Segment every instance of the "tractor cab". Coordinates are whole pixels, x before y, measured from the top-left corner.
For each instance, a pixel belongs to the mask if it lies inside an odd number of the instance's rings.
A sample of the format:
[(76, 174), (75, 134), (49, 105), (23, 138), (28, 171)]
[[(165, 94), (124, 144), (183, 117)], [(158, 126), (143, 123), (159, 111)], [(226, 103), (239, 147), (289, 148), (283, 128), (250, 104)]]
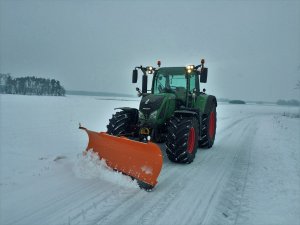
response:
[(185, 67), (167, 67), (158, 69), (154, 75), (152, 85), (152, 94), (161, 94), (170, 93), (174, 94), (176, 101), (176, 108), (187, 105), (186, 102), (188, 99), (187, 97), (194, 93), (199, 93), (199, 79), (196, 72), (192, 72), (188, 75)]
[(188, 93), (196, 92), (199, 93), (199, 80), (202, 84), (207, 82), (207, 68), (204, 67), (204, 61), (202, 58), (201, 64), (197, 66), (191, 65), (184, 67), (166, 67), (160, 68), (161, 63), (158, 60), (158, 69), (151, 66), (143, 67), (144, 66), (137, 67), (133, 70), (132, 79), (132, 83), (137, 83), (138, 75), (138, 68), (143, 72), (142, 81), (142, 91), (138, 88), (139, 96), (146, 95), (148, 92), (147, 88), (148, 80), (148, 75), (153, 75), (153, 79), (151, 91), (152, 94), (171, 93), (178, 94), (178, 98), (183, 98), (182, 94), (188, 95)]

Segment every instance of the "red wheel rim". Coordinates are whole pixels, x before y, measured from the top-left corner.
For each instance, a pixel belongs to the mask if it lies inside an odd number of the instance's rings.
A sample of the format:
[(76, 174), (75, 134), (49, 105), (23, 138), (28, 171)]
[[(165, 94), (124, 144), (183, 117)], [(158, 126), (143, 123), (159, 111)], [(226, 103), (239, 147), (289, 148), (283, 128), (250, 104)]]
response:
[(215, 113), (213, 110), (210, 114), (209, 123), (209, 135), (211, 139), (214, 137), (215, 131), (215, 126), (216, 122)]
[(189, 153), (192, 153), (194, 149), (195, 143), (195, 130), (192, 126), (192, 129), (191, 127), (189, 131), (188, 144), (188, 149), (187, 149)]

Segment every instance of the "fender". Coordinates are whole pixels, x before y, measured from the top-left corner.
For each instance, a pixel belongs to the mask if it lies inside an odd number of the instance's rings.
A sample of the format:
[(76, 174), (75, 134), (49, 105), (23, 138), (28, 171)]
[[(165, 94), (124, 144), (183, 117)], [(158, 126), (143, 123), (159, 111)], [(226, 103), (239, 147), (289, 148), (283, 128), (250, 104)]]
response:
[(139, 113), (138, 109), (129, 107), (117, 107), (119, 108), (114, 108), (114, 110), (120, 109), (121, 110), (127, 112), (131, 115), (131, 118), (132, 122), (137, 123), (138, 121), (138, 117)]
[(206, 103), (204, 109), (204, 113), (206, 114), (210, 112), (210, 108), (213, 103), (217, 108), (217, 101), (215, 96), (211, 95), (210, 94), (207, 98)]
[(177, 116), (182, 115), (188, 117), (194, 117), (194, 116), (198, 118), (199, 118), (199, 113), (195, 112), (197, 111), (183, 110), (176, 110), (175, 112), (174, 110), (174, 115)]
[(199, 122), (200, 125), (201, 118), (201, 114), (200, 110), (198, 110), (193, 108), (191, 109), (186, 109), (178, 110), (174, 111), (174, 116), (179, 116), (181, 115), (185, 117), (196, 117)]
[(114, 110), (115, 110), (119, 109), (123, 111), (128, 112), (139, 111), (135, 108), (127, 107), (117, 107), (119, 108), (114, 108)]

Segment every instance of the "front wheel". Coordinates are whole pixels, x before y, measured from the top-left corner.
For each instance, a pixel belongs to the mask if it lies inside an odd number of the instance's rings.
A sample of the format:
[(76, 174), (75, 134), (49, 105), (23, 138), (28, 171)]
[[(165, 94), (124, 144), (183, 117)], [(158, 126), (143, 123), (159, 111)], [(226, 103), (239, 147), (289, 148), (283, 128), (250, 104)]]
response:
[(167, 155), (170, 161), (181, 163), (190, 163), (194, 161), (195, 155), (197, 151), (198, 143), (199, 123), (197, 119), (193, 117), (172, 117), (169, 124), (167, 137), (166, 144), (167, 149), (166, 150)]
[(107, 126), (107, 133), (111, 135), (118, 136), (124, 136), (133, 135), (137, 132), (136, 129), (136, 119), (132, 113), (126, 111), (122, 111), (120, 112), (116, 112), (109, 121), (109, 123)]

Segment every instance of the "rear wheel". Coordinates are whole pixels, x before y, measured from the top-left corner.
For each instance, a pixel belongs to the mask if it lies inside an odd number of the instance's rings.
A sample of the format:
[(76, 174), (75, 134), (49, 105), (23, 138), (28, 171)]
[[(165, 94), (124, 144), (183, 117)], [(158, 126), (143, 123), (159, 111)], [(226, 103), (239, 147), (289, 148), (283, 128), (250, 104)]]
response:
[(212, 104), (208, 113), (209, 114), (203, 114), (202, 117), (201, 131), (201, 135), (199, 143), (199, 147), (204, 148), (210, 148), (213, 146), (215, 138), (216, 132), (216, 125), (217, 117), (216, 108), (215, 104)]
[(181, 118), (177, 117), (173, 117), (170, 121), (168, 129), (168, 133), (166, 143), (167, 148), (166, 151), (168, 157), (171, 161), (181, 163), (190, 163), (194, 160), (198, 145), (198, 137), (199, 129), (198, 120), (193, 117), (183, 117)]
[(122, 111), (120, 112), (116, 112), (109, 121), (109, 123), (107, 126), (107, 133), (111, 135), (117, 136), (124, 135), (122, 136), (127, 136), (130, 134), (134, 135), (134, 134), (136, 131), (136, 124), (135, 119), (133, 113), (126, 111)]

